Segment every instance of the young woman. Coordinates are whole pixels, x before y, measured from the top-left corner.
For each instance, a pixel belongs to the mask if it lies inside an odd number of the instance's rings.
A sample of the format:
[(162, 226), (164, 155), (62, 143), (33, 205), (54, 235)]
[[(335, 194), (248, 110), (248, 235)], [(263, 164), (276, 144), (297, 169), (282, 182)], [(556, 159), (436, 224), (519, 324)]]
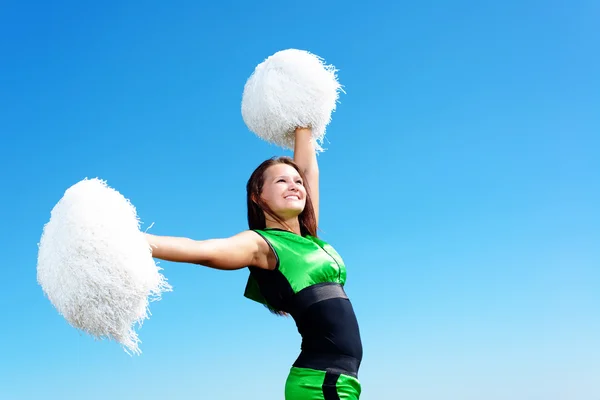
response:
[(171, 261), (193, 263), (224, 270), (230, 270), (248, 267), (250, 274), (244, 295), (248, 298), (263, 304), (273, 312), (292, 316), (302, 337), (301, 353), (291, 368), (285, 387), (285, 400), (358, 400), (362, 389), (357, 376), (362, 357), (362, 346), (358, 324), (351, 304), (343, 289), (346, 279), (346, 270), (342, 259), (331, 246), (317, 237), (319, 209), (319, 172), (310, 129), (298, 128), (295, 132), (294, 160), (284, 157), (266, 160), (254, 171), (247, 184), (248, 230), (229, 238), (198, 241), (182, 238), (147, 235), (155, 258)]

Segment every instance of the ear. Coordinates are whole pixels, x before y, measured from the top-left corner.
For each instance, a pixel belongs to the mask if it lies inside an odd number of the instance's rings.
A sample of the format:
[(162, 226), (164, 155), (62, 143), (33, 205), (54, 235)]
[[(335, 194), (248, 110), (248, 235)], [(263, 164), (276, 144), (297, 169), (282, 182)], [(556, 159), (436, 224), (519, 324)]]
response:
[(258, 200), (257, 195), (253, 193), (251, 196), (251, 201), (255, 203), (256, 204), (258, 204)]

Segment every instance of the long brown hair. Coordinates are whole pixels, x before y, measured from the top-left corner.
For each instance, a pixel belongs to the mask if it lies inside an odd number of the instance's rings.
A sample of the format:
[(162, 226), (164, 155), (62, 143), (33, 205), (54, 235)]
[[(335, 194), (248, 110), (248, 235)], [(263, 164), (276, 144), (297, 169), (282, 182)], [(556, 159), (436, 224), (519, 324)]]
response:
[(264, 183), (266, 170), (271, 166), (279, 164), (286, 164), (292, 166), (299, 174), (303, 181), (306, 188), (306, 203), (304, 208), (298, 217), (302, 236), (310, 235), (317, 238), (317, 224), (315, 214), (310, 195), (310, 190), (303, 173), (296, 163), (290, 157), (274, 157), (264, 161), (254, 170), (247, 183), (247, 205), (248, 223), (249, 229), (262, 229), (266, 228), (265, 212), (282, 224), (284, 223), (268, 206), (261, 198), (261, 195)]

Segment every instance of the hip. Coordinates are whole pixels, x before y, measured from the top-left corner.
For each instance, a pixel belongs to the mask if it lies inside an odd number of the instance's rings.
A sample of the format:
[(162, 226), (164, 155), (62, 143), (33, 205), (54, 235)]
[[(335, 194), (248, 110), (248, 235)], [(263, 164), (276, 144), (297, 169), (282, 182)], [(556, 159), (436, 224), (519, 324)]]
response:
[(285, 387), (285, 400), (359, 400), (361, 392), (361, 385), (356, 376), (348, 375), (339, 370), (332, 368), (322, 370), (293, 366), (290, 370)]

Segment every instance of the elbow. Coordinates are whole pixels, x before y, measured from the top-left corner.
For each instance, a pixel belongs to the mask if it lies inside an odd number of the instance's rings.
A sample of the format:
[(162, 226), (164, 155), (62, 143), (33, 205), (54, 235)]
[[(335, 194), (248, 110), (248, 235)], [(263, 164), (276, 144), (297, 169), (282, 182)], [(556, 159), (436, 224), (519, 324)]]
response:
[(304, 175), (308, 177), (311, 176), (318, 176), (319, 172), (318, 164), (316, 162), (312, 163), (307, 164), (309, 165), (304, 165), (300, 167), (301, 170)]

